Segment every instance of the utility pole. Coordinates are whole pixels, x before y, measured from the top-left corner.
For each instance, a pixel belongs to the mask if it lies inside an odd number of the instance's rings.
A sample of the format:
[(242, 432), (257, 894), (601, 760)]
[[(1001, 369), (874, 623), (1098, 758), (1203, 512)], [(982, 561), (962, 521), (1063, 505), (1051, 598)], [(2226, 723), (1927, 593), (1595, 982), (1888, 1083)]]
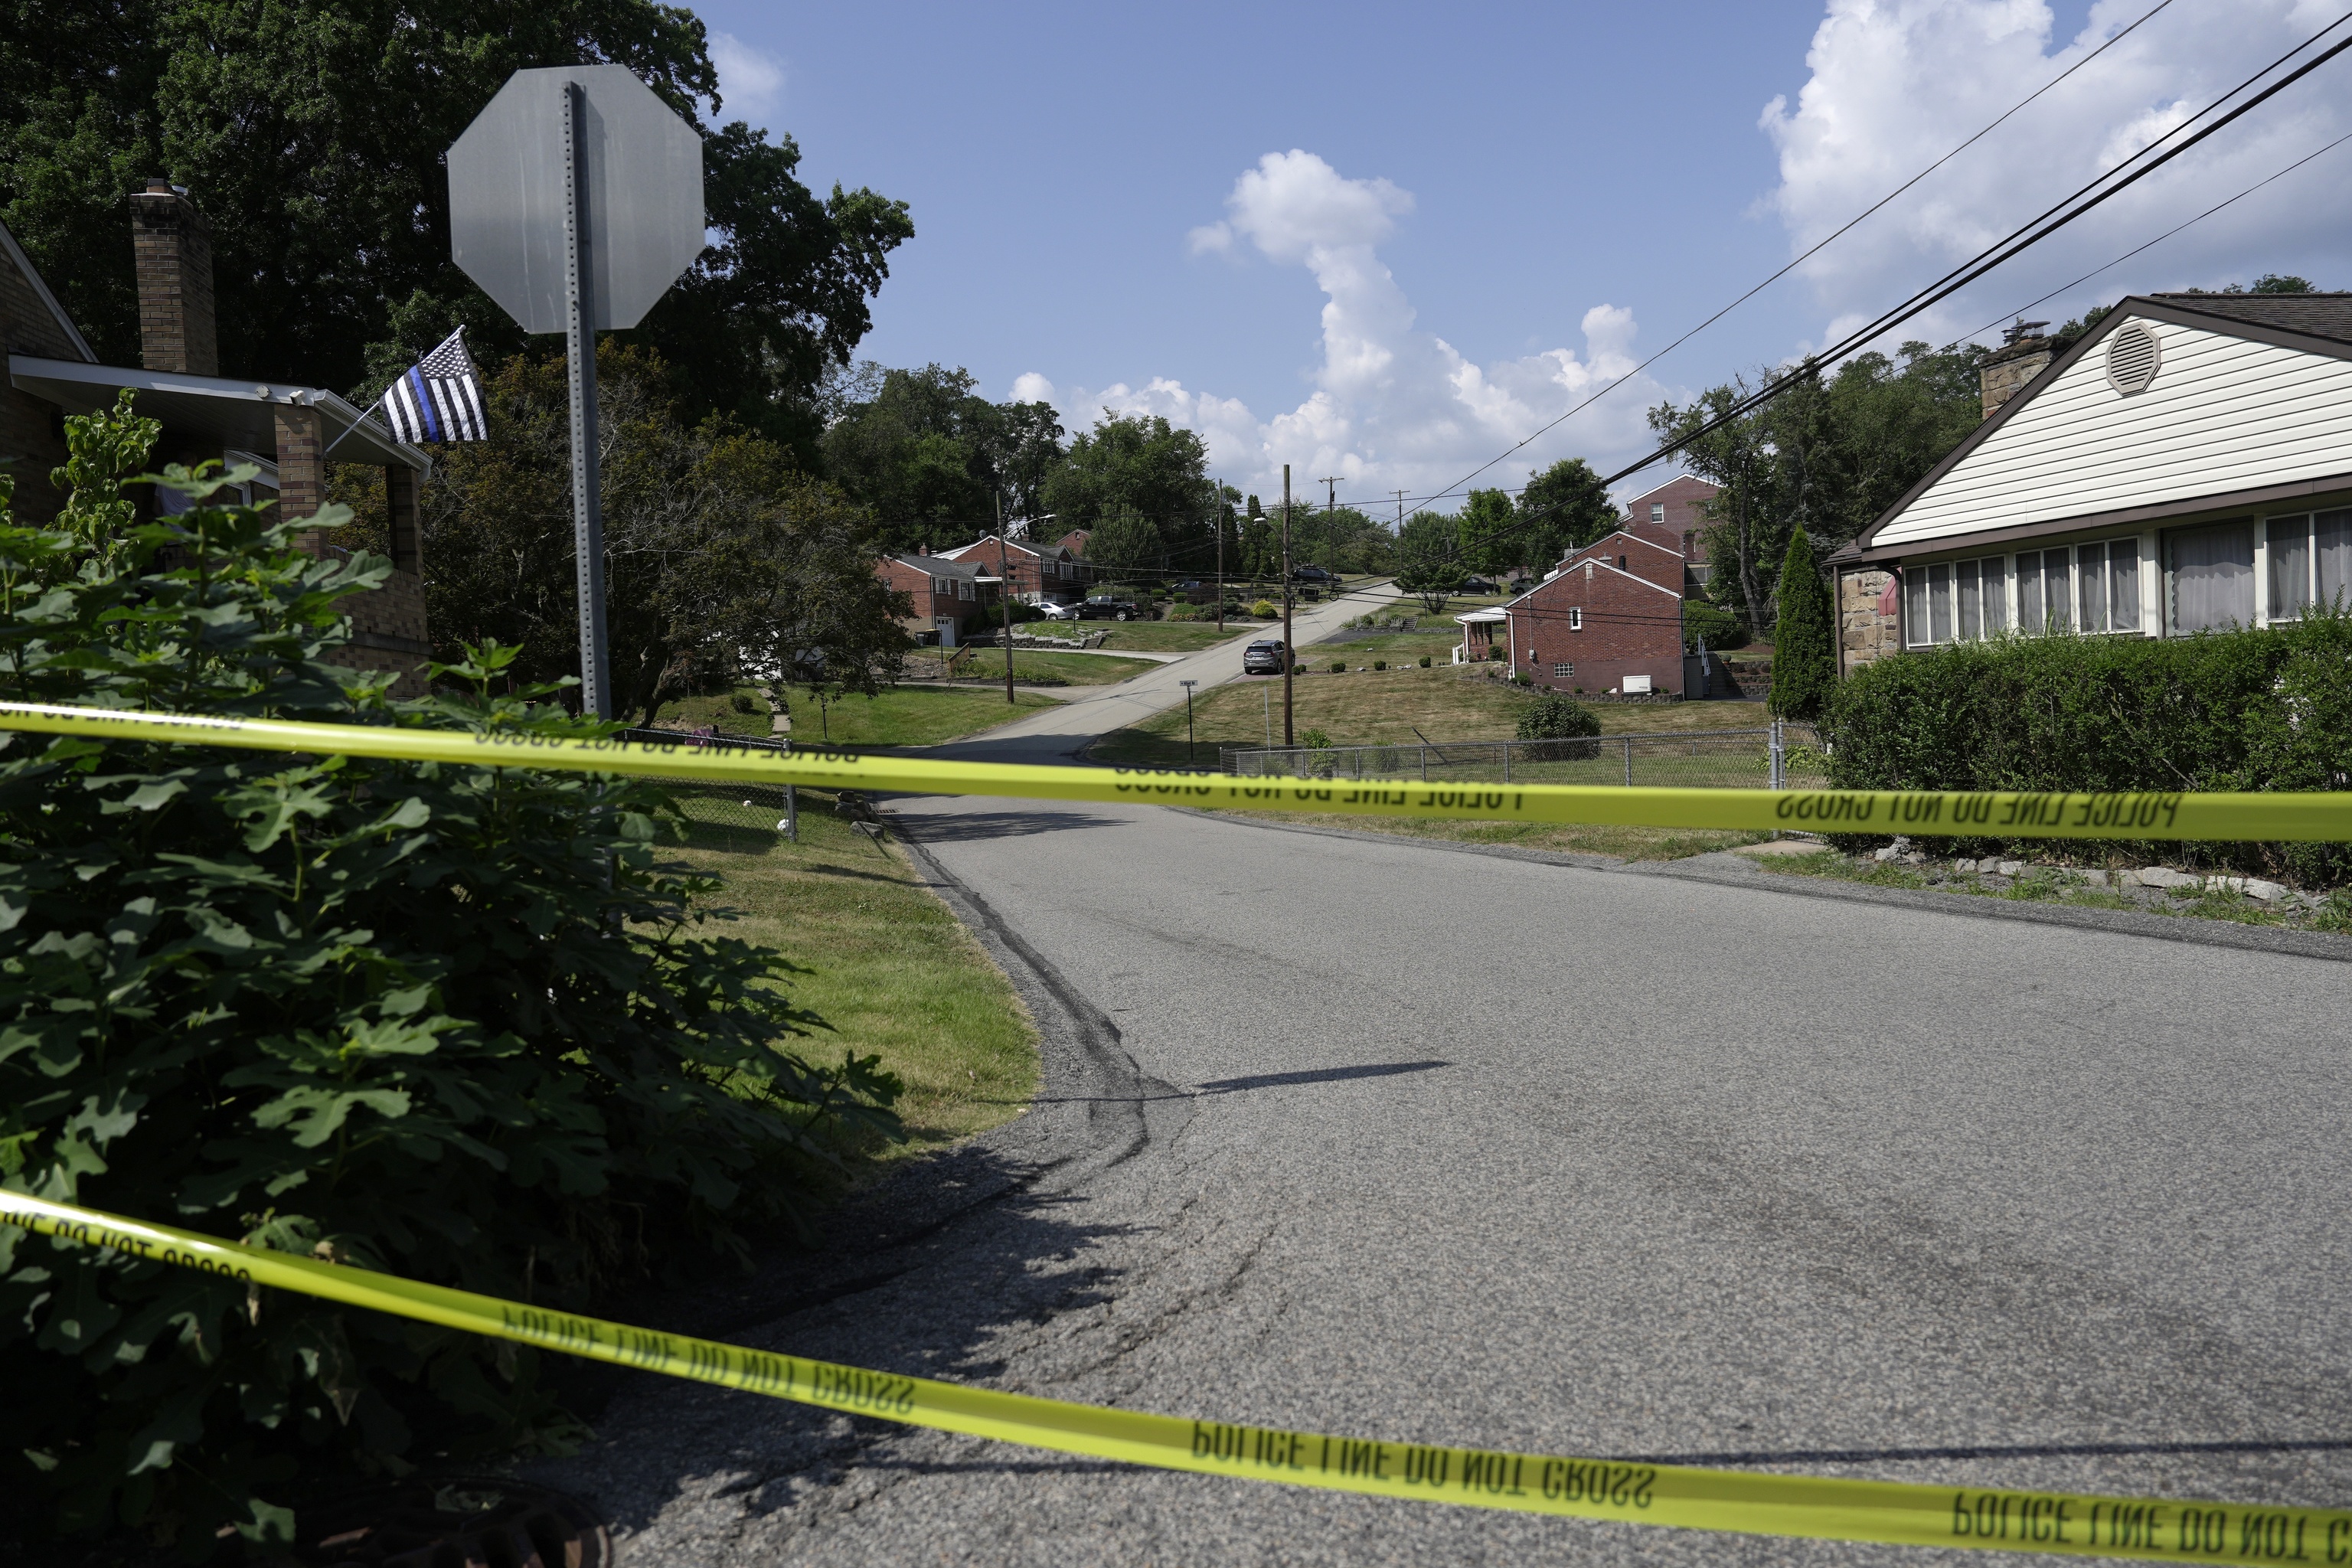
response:
[(996, 504), (1000, 553), (1000, 587), (1005, 654), (1005, 692), (1009, 705), (1016, 703), (1013, 680), (1013, 622), (1011, 616), (1011, 578), (1008, 568), (1009, 562), (1001, 491), (996, 493)]
[(1186, 689), (1188, 742), (1187, 746), (1187, 767), (1192, 766), (1194, 752), (1194, 738), (1193, 689), (1198, 682), (1192, 679), (1183, 679), (1179, 682)]
[(1291, 486), (1290, 464), (1283, 467), (1282, 582), (1284, 637), (1285, 747), (1294, 746), (1293, 684), (1296, 652), (1293, 637), (1293, 587), (1290, 552)]
[(1327, 483), (1327, 521), (1326, 539), (1327, 542), (1335, 536), (1335, 527), (1332, 521), (1336, 517), (1336, 478), (1327, 476), (1321, 482)]
[(1212, 510), (1211, 519), (1216, 540), (1216, 626), (1221, 635), (1225, 628), (1224, 596), (1223, 526), (1225, 509), (1221, 487), (1212, 480)]
[(1389, 492), (1397, 499), (1397, 525), (1400, 535), (1404, 519), (1404, 500), (1408, 492), (1405, 489)]

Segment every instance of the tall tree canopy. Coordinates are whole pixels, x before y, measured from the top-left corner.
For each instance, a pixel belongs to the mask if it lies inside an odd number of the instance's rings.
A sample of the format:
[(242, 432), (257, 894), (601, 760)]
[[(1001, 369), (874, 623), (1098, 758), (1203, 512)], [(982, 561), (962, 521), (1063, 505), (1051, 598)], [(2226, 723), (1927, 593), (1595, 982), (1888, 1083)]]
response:
[(1093, 527), (1121, 510), (1148, 519), (1157, 529), (1166, 547), (1168, 570), (1192, 575), (1213, 571), (1215, 538), (1212, 522), (1223, 494), (1207, 478), (1207, 447), (1199, 434), (1158, 416), (1117, 415), (1107, 410), (1092, 430), (1073, 437), (1066, 459), (1045, 476), (1039, 490), (1044, 510), (1055, 515), (1055, 531)]
[(992, 526), (1000, 496), (1009, 519), (1042, 516), (1041, 485), (1064, 459), (1061, 426), (1050, 404), (988, 401), (976, 394), (974, 378), (964, 369), (947, 370), (933, 363), (919, 370), (886, 369), (868, 363), (837, 383), (821, 448), (828, 476), (879, 518), (885, 540), (895, 548), (959, 545), (973, 526)]
[(1683, 408), (1666, 403), (1649, 411), (1651, 427), (1666, 437), (1690, 437), (1681, 455), (1690, 470), (1723, 488), (1712, 505), (1710, 597), (1739, 613), (1759, 632), (1777, 617), (1779, 571), (1792, 535), (1801, 528), (1821, 552), (1832, 551), (1854, 538), (1977, 426), (1982, 416), (1978, 371), (1986, 351), (1974, 345), (1942, 352), (1916, 341), (1902, 345), (1900, 362), (1875, 353), (1856, 356), (1827, 376), (1810, 372), (1764, 405), (1702, 437), (1692, 434), (1748, 393), (1744, 381), (1717, 386)]
[(1582, 458), (1559, 459), (1543, 470), (1530, 473), (1528, 483), (1518, 500), (1522, 533), (1527, 541), (1517, 563), (1541, 573), (1558, 563), (1566, 554), (1601, 537), (1616, 526), (1621, 516), (1596, 471)]
[(461, 321), (487, 358), (521, 348), (520, 332), (451, 262), (444, 152), (515, 68), (607, 61), (628, 67), (702, 131), (710, 247), (634, 335), (678, 368), (677, 390), (691, 417), (717, 409), (807, 451), (819, 429), (814, 395), (826, 364), (844, 363), (870, 325), (867, 301), (887, 275), (887, 256), (913, 233), (906, 205), (861, 189), (818, 197), (797, 180), (798, 147), (739, 122), (711, 125), (721, 102), (703, 24), (685, 8), (632, 0), (311, 0), (299, 5), (197, 0), (0, 0), (0, 212), (108, 362), (137, 363), (139, 343), (127, 195), (159, 174), (186, 187), (212, 223), (223, 367), (236, 374), (372, 394), (383, 380)]

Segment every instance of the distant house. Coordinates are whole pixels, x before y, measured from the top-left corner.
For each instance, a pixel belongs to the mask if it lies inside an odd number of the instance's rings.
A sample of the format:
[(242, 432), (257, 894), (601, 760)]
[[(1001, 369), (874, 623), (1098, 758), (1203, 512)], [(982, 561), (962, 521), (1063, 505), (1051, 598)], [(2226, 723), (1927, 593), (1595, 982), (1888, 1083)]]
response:
[(1074, 556), (1083, 558), (1086, 552), (1086, 545), (1091, 534), (1091, 530), (1079, 529), (1069, 531), (1057, 542), (1058, 547), (1068, 552)]
[(996, 603), (997, 579), (984, 573), (979, 563), (921, 553), (885, 555), (877, 563), (877, 576), (889, 588), (908, 594), (912, 612), (901, 619), (901, 625), (918, 643), (935, 643), (945, 649), (954, 647), (969, 633), (984, 627), (987, 611)]
[(1548, 576), (1499, 609), (1475, 611), (1455, 618), (1465, 630), (1456, 662), (1486, 659), (1499, 633), (1512, 670), (1539, 689), (1597, 694), (1683, 695), (1686, 688), (1682, 601), (1704, 581), (1691, 570), (1704, 507), (1717, 487), (1685, 475), (1637, 498), (1612, 531), (1570, 552)]
[[(142, 367), (102, 365), (13, 236), (0, 226), (0, 345), (6, 353), (7, 384), (0, 390), (0, 457), (12, 458), (18, 515), (46, 521), (65, 499), (48, 484), (48, 470), (65, 463), (61, 417), (112, 406), (119, 388), (132, 389), (137, 411), (163, 425), (151, 464), (244, 463), (258, 470), (245, 500), (275, 501), (285, 516), (308, 517), (325, 504), (329, 462), (379, 467), (384, 473), (393, 573), (384, 587), (346, 601), (352, 627), (348, 644), (326, 656), (347, 668), (396, 671), (395, 696), (421, 695), (427, 643), (418, 493), (430, 462), (425, 452), (398, 441), (380, 421), (330, 390), (222, 375), (215, 331), (209, 227), (185, 193), (158, 180), (131, 195), (131, 234), (142, 338)], [(177, 495), (132, 487), (143, 517), (177, 509)], [(323, 531), (312, 531), (301, 542), (312, 554), (341, 551)]]
[(972, 562), (991, 574), (1005, 577), (1010, 590), (1020, 602), (1065, 604), (1082, 598), (1095, 579), (1093, 568), (1065, 544), (1035, 545), (1019, 541), (1001, 542), (992, 534), (943, 554), (943, 560)]
[(2046, 338), (2027, 338), (2002, 350), (1981, 374), (1986, 416), (1979, 427), (1860, 536), (1832, 555), (1843, 671), (1896, 654), (2012, 632), (2158, 637), (2294, 621), (2313, 603), (2352, 594), (2352, 293), (2294, 295), (2161, 294), (2126, 298), (2063, 353)]

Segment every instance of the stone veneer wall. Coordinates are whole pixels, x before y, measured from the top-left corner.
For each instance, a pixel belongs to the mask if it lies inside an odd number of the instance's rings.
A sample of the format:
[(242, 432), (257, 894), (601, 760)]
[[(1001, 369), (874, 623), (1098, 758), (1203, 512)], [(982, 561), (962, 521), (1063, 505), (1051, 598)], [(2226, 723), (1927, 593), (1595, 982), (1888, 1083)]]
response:
[(1902, 649), (1899, 607), (1895, 615), (1883, 614), (1878, 607), (1881, 596), (1894, 574), (1885, 568), (1869, 567), (1840, 573), (1838, 580), (1840, 674), (1847, 674), (1879, 658), (1898, 654)]

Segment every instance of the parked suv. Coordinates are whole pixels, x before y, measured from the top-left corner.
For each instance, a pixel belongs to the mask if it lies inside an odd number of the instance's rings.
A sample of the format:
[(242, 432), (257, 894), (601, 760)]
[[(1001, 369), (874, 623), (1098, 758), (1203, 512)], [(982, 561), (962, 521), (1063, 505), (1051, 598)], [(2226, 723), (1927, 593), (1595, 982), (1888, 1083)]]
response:
[(1124, 622), (1139, 618), (1142, 612), (1133, 600), (1102, 596), (1089, 598), (1078, 606), (1077, 619), (1112, 619)]
[(1265, 639), (1251, 643), (1245, 649), (1244, 658), (1244, 674), (1275, 674), (1282, 672), (1285, 644), (1279, 639)]

